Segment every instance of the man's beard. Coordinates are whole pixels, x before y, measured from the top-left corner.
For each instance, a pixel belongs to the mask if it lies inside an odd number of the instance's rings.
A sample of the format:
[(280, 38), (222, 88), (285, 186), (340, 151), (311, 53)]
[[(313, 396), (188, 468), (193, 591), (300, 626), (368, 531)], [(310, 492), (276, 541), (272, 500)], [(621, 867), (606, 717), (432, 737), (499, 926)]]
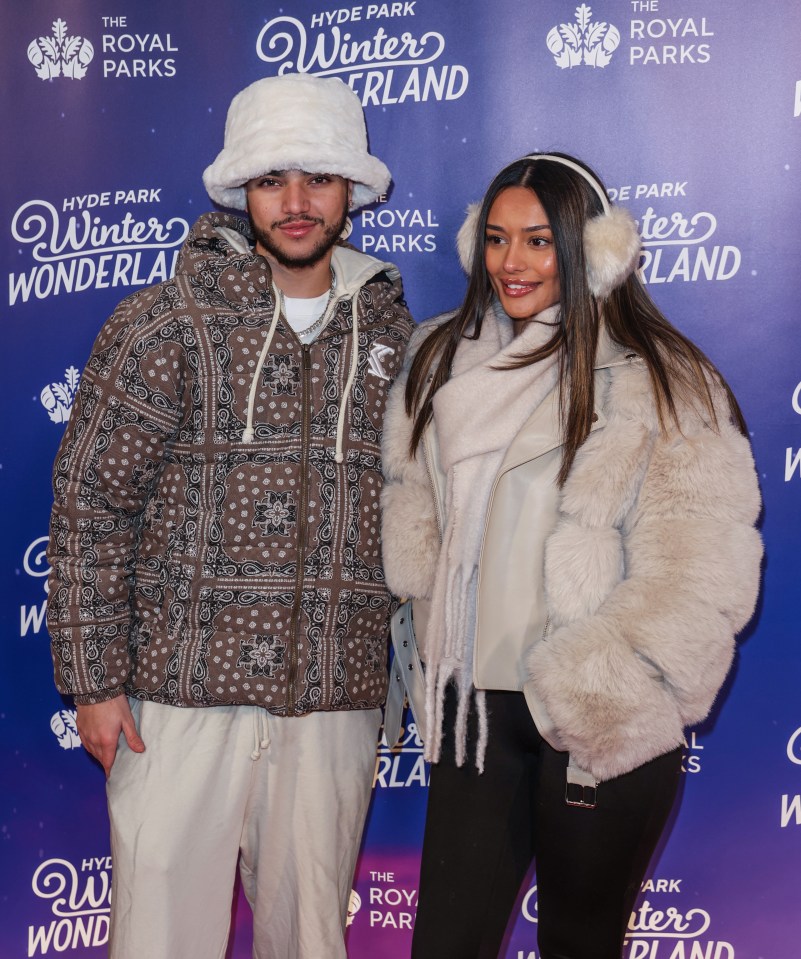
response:
[(339, 221), (326, 226), (323, 218), (311, 217), (287, 217), (272, 224), (273, 231), (286, 223), (295, 222), (312, 222), (323, 225), (323, 236), (317, 244), (308, 254), (301, 256), (292, 256), (276, 245), (268, 231), (262, 229), (256, 225), (249, 213), (250, 226), (254, 237), (258, 244), (264, 249), (282, 266), (288, 269), (300, 269), (313, 266), (321, 260), (336, 243), (344, 229), (348, 215), (348, 209), (344, 208)]

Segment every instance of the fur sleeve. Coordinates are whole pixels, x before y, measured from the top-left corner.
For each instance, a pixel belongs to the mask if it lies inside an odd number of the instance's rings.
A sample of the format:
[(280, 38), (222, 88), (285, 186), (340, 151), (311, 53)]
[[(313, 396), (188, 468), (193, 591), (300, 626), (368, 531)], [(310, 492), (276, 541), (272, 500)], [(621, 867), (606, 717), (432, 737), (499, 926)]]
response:
[(717, 432), (696, 417), (682, 415), (682, 432), (660, 435), (648, 410), (648, 377), (629, 371), (612, 384), (608, 425), (591, 437), (579, 453), (563, 492), (562, 515), (546, 551), (546, 582), (554, 632), (530, 651), (528, 662), (531, 683), (575, 761), (602, 780), (620, 775), (682, 743), (685, 727), (705, 718), (732, 663), (735, 636), (750, 619), (757, 599), (762, 545), (755, 527), (761, 503), (749, 442), (722, 418)]
[(410, 342), (404, 369), (390, 389), (384, 421), (382, 447), (384, 482), (382, 493), (382, 541), (383, 563), (388, 586), (395, 595), (418, 599), (429, 598), (433, 582), (440, 541), (432, 489), (421, 449), (413, 459), (409, 452), (413, 424), (405, 409), (405, 392), (409, 367), (419, 344), (433, 326), (425, 323), (416, 329)]

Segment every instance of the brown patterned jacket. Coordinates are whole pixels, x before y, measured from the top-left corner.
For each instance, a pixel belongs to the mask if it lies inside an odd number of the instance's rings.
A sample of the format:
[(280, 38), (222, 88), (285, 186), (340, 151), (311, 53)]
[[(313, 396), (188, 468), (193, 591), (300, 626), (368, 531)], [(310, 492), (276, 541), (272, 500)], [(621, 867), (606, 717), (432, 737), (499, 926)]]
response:
[[(277, 715), (301, 715), (311, 711), (370, 708), (382, 703), (386, 688), (386, 639), (391, 603), (381, 564), (379, 507), (382, 421), (388, 389), (399, 371), (412, 327), (397, 269), (346, 246), (335, 247), (333, 262), (337, 280), (331, 320), (316, 341), (304, 347), (280, 314), (251, 399), (251, 387), (276, 308), (269, 267), (250, 247), (246, 221), (219, 212), (200, 217), (182, 248), (174, 279), (134, 294), (123, 301), (97, 337), (55, 465), (49, 558), (52, 567), (47, 614), (58, 690), (83, 703), (96, 703), (121, 694), (173, 705), (259, 704)], [(250, 402), (254, 438), (243, 440)], [(357, 308), (358, 352), (354, 359), (354, 303)]]

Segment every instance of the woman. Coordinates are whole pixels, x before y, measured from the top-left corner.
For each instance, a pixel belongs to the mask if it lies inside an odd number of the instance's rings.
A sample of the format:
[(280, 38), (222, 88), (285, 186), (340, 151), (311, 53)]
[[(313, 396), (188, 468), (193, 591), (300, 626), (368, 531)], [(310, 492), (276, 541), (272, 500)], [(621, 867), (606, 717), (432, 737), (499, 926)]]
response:
[(432, 765), (413, 958), (497, 957), (515, 897), (532, 860), (536, 860), (540, 959), (619, 959), (628, 918), (652, 852), (671, 810), (679, 780), (684, 728), (705, 718), (732, 662), (735, 634), (748, 622), (757, 598), (761, 544), (754, 527), (761, 504), (743, 417), (733, 396), (713, 364), (663, 317), (634, 273), (640, 252), (636, 226), (625, 211), (611, 207), (593, 171), (567, 155), (525, 156), (500, 172), (460, 232), (459, 246), (470, 280), (460, 309), (422, 325), (413, 337), (408, 371), (392, 388), (385, 426), (384, 563), (394, 593), (430, 602), (420, 644), (427, 675), (427, 755)]

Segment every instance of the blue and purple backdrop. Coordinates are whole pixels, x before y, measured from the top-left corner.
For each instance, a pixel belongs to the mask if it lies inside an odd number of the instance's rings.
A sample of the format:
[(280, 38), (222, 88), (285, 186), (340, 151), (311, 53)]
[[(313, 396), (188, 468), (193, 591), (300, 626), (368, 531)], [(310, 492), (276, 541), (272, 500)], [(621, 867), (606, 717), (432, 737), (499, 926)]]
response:
[[(394, 172), (390, 195), (355, 219), (354, 243), (402, 268), (411, 309), (418, 320), (457, 303), (464, 285), (452, 242), (465, 210), (501, 165), (533, 149), (566, 150), (588, 160), (637, 219), (644, 239), (644, 279), (663, 310), (714, 359), (735, 389), (749, 421), (765, 503), (763, 523), (767, 554), (760, 608), (741, 641), (735, 668), (710, 719), (687, 736), (683, 795), (630, 920), (626, 959), (793, 959), (801, 954), (801, 661), (798, 652), (801, 353), (797, 331), (801, 284), (801, 4), (767, 0), (597, 0), (579, 5), (556, 0), (418, 0), (384, 3), (277, 0), (28, 0), (1, 6), (0, 47), (4, 167), (1, 196), (3, 345), (0, 370), (5, 412), (0, 427), (0, 493), (6, 512), (0, 556), (2, 582), (0, 866), (0, 959), (40, 956), (99, 957), (105, 953), (111, 869), (102, 773), (79, 747), (72, 708), (53, 688), (44, 613), (51, 464), (93, 339), (115, 303), (134, 288), (169, 277), (177, 249), (194, 217), (209, 208), (200, 173), (221, 148), (226, 107), (234, 93), (257, 78), (295, 70), (344, 79), (364, 102), (373, 150)], [(419, 742), (410, 730), (400, 751), (378, 747), (374, 798), (352, 898), (348, 953), (355, 959), (402, 959), (409, 951), (427, 779)], [(536, 877), (531, 874), (509, 929), (506, 959), (536, 959)], [(231, 957), (249, 956), (249, 910), (241, 897), (236, 906)]]

